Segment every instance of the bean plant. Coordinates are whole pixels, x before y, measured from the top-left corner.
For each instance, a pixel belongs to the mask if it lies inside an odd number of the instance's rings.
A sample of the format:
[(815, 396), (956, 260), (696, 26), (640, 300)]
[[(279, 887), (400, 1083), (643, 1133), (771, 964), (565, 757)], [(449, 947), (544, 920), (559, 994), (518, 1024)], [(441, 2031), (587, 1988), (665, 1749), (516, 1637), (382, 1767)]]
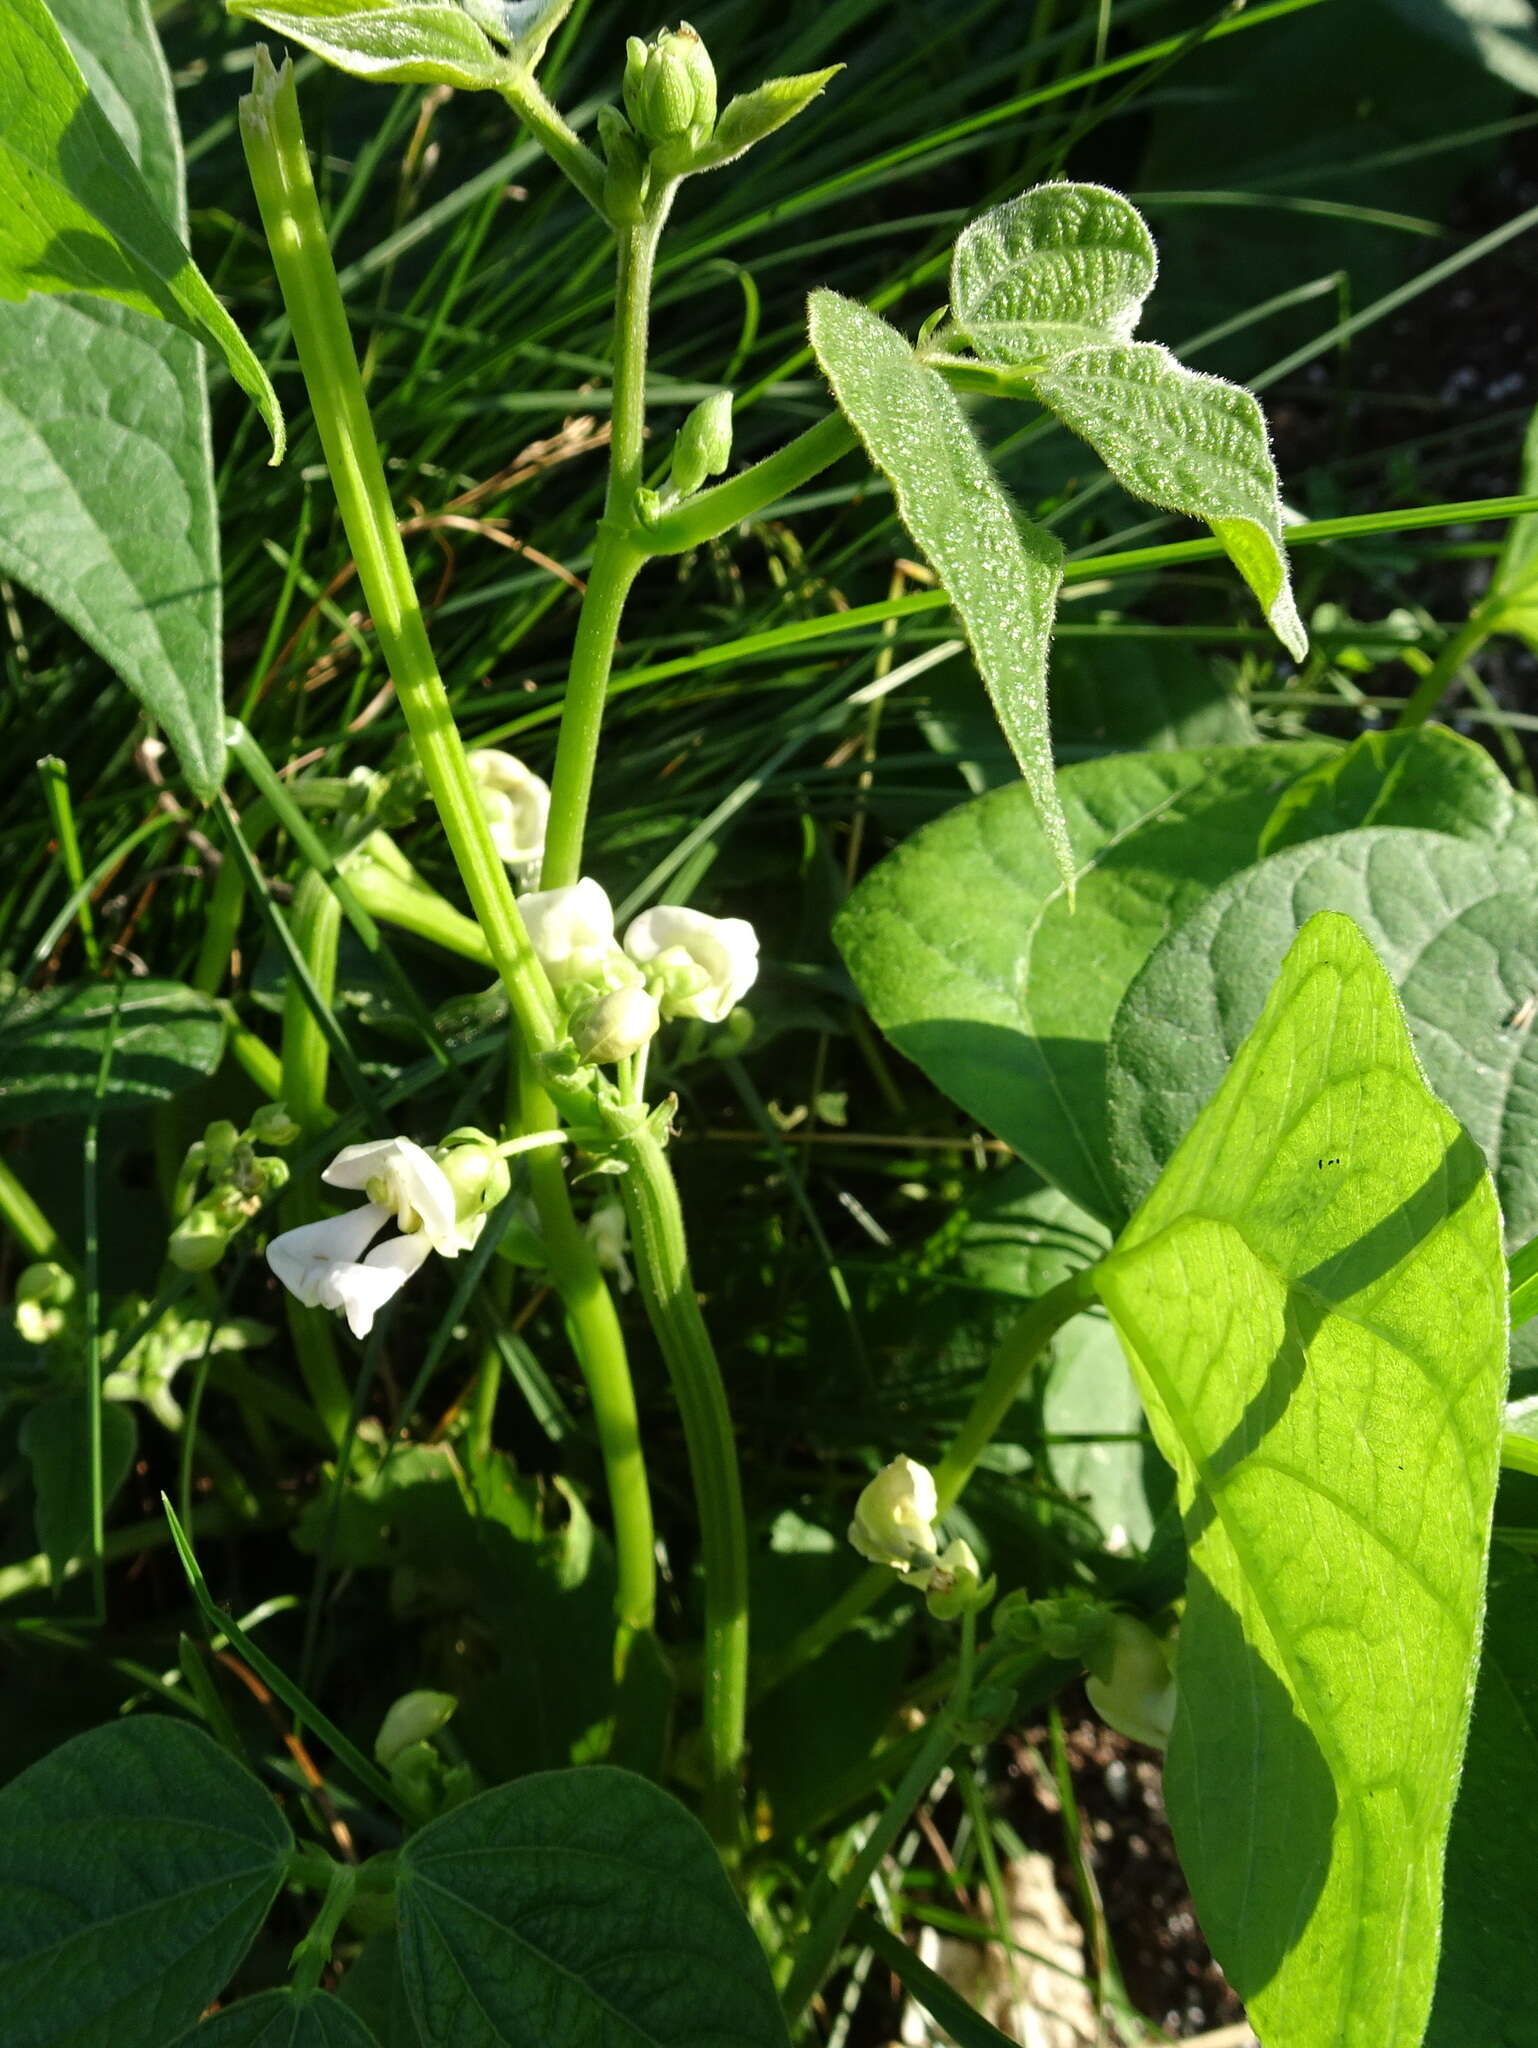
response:
[[(1290, 529), (1257, 399), (1140, 334), (1158, 254), (1138, 209), (1106, 187), (1051, 179), (982, 212), (956, 237), (944, 299), (913, 333), (828, 288), (810, 292), (806, 336), (828, 403), (783, 447), (734, 465), (732, 393), (723, 384), (662, 430), (647, 367), (654, 277), (679, 190), (774, 148), (838, 73), (727, 82), (687, 22), (616, 50), (613, 100), (578, 129), (539, 82), (571, 0), (229, 0), (230, 11), (303, 55), (256, 54), (239, 133), (328, 479), (404, 732), (386, 766), (336, 774), (273, 760), (225, 705), (214, 654), (219, 599), (192, 575), (206, 504), (178, 466), (178, 421), (211, 350), (252, 398), (281, 460), (285, 428), (269, 376), (187, 253), (147, 8), (9, 0), (0, 31), (0, 394), (7, 459), (38, 479), (33, 516), (0, 537), (0, 567), (56, 606), (141, 699), (156, 779), (223, 851), (189, 983), (109, 975), (10, 1003), (0, 1087), (30, 1115), (74, 1115), (92, 1161), (102, 1117), (225, 1075), (228, 1109), (164, 1158), (165, 1262), (143, 1294), (110, 1302), (6, 1165), (0, 1207), (23, 1250), (8, 1391), (35, 1490), (40, 1587), (85, 1570), (110, 1625), (103, 1518), (148, 1428), (180, 1441), (182, 1486), (163, 1513), (199, 1627), (138, 1710), (63, 1743), (0, 1791), (0, 1974), (9, 2043), (162, 2048), (173, 2042), (758, 2048), (826, 2037), (830, 1984), (871, 1950), (967, 2048), (1003, 2039), (897, 1939), (883, 1872), (947, 1768), (1080, 1681), (1110, 1727), (1161, 1754), (1170, 1822), (1204, 1933), (1266, 2048), (1408, 2048), (1530, 2041), (1521, 1870), (1500, 1857), (1510, 1745), (1531, 1742), (1531, 1564), (1490, 1540), (1500, 1466), (1538, 1471), (1521, 1409), (1506, 1410), (1509, 1327), (1538, 1308), (1530, 1062), (1538, 812), (1476, 747), (1416, 715), (1348, 746), (1306, 737), (1116, 753), (1054, 768), (1048, 666), (1064, 584), (1226, 557), (1288, 657), (1308, 655), (1288, 551), (1374, 521)], [(750, 1045), (762, 955), (753, 921), (661, 895), (617, 910), (588, 822), (630, 592), (851, 462), (889, 493), (931, 586), (911, 602), (949, 608), (1019, 771), (865, 866), (834, 927), (854, 987), (886, 1040), (1037, 1175), (1037, 1215), (1071, 1220), (1081, 1255), (1038, 1268), (945, 1442), (891, 1440), (847, 1486), (825, 1599), (760, 1647), (732, 1401), (673, 1173), (688, 1066)], [(551, 777), (483, 735), (472, 696), (440, 671), (335, 269), (300, 112), (315, 60), (366, 80), (497, 96), (580, 195), (614, 276), (606, 494), (584, 573)], [(292, 1430), (312, 1473), (295, 1540), (351, 1570), (421, 1571), (431, 1608), (436, 1513), (468, 1513), (508, 1668), (572, 1670), (581, 1740), (554, 1769), (488, 1773), (452, 1690), (405, 1682), (377, 1728), (270, 1647), (256, 1588), (225, 1584), (210, 1537), (242, 1484), (197, 1427), (211, 1373), (261, 1437)], [(1107, 1543), (1116, 1575), (1021, 1584), (963, 1501), (1053, 1357), (1112, 1331), (1131, 1377), (1105, 1383), (1164, 1463), (1167, 1507)], [(865, 1768), (787, 1843), (757, 1773), (747, 1717), (843, 1684), (877, 1617), (903, 1627), (921, 1679)], [(1077, 559), (1012, 503), (978, 434), (1049, 418), (1085, 441), (1125, 493), (1210, 531), (1139, 555)], [(593, 1466), (542, 1486), (497, 1460), (498, 1387), (555, 1398), (518, 1332), (520, 1288), (556, 1299), (593, 1418)], [(371, 1390), (398, 1296), (453, 1300), (427, 1355), (404, 1354), (407, 1417), (450, 1343), (482, 1346), (457, 1452), (382, 1435)], [(372, 962), (417, 1060), (380, 1081), (332, 1001), (348, 956)], [(568, 1659), (565, 1611), (533, 1598), (594, 1544), (613, 1546), (598, 1662)], [(278, 963), (279, 1050), (225, 988), (236, 932), (254, 914)], [(452, 1028), (401, 964), (391, 933), (495, 978)], [(687, 1458), (686, 1551), (661, 1549), (652, 1491), (656, 1444), (680, 1429)], [(147, 548), (187, 552), (190, 599), (157, 621), (135, 586)], [(56, 508), (128, 492), (133, 522), (93, 554)], [(283, 1737), (255, 1755), (215, 1678), (237, 1662)], [(94, 350), (117, 380), (78, 447), (57, 426)], [(59, 762), (50, 786), (83, 934), (90, 899)], [(637, 1327), (615, 1305), (631, 1275), (667, 1382), (636, 1378)], [(299, 1901), (309, 1926), (285, 1963), (263, 1925)], [(293, 1369), (248, 1309), (283, 1302)], [(1501, 587), (1520, 588), (1532, 537), (1514, 525)], [(402, 848), (436, 848), (442, 888)]]

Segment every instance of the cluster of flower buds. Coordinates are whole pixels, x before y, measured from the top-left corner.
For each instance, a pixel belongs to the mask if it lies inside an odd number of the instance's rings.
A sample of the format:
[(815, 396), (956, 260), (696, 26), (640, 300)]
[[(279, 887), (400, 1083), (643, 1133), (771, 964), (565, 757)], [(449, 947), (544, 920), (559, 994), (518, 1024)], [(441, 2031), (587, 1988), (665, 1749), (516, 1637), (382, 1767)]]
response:
[(469, 752), (466, 761), (476, 786), (498, 856), (511, 871), (520, 890), (537, 886), (544, 851), (551, 797), (548, 784), (512, 754), (496, 749), (480, 749)]
[(682, 906), (658, 906), (640, 914), (618, 940), (611, 902), (598, 882), (587, 878), (569, 886), (523, 896), (519, 904), (529, 936), (562, 1007), (579, 1056), (589, 1064), (605, 1064), (635, 1055), (648, 1045), (663, 1020), (691, 1019), (710, 1024), (723, 1022), (753, 985), (758, 971), (758, 942), (752, 926), (740, 918), (718, 919)]
[[(434, 1252), (450, 1259), (474, 1247), (488, 1214), (510, 1191), (510, 1174), (504, 1150), (482, 1132), (469, 1128), (455, 1131), (431, 1152), (402, 1136), (344, 1147), (321, 1176), (328, 1185), (364, 1193), (365, 1203), (338, 1216), (290, 1229), (269, 1241), (266, 1256), (270, 1269), (304, 1305), (344, 1314), (355, 1337), (367, 1336), (379, 1311)], [(373, 1241), (392, 1219), (399, 1233), (376, 1245)]]
[(201, 1140), (189, 1148), (178, 1179), (173, 1205), (177, 1220), (166, 1249), (171, 1262), (185, 1272), (206, 1272), (217, 1265), (232, 1242), (269, 1199), (287, 1185), (288, 1167), (282, 1159), (257, 1153), (257, 1146), (284, 1147), (298, 1137), (300, 1129), (281, 1102), (259, 1108), (243, 1132), (227, 1119), (209, 1123)]
[(395, 1789), (420, 1823), (461, 1804), (477, 1790), (473, 1770), (462, 1757), (446, 1760), (437, 1744), (459, 1704), (451, 1694), (422, 1690), (403, 1695), (390, 1706), (374, 1742), (375, 1759), (388, 1774)]
[(925, 1592), (930, 1613), (940, 1620), (950, 1620), (982, 1610), (992, 1598), (996, 1582), (983, 1579), (977, 1558), (965, 1539), (955, 1538), (942, 1548), (937, 1523), (939, 1508), (936, 1482), (927, 1467), (901, 1455), (882, 1469), (860, 1494), (847, 1537), (856, 1550), (870, 1562), (891, 1567)]

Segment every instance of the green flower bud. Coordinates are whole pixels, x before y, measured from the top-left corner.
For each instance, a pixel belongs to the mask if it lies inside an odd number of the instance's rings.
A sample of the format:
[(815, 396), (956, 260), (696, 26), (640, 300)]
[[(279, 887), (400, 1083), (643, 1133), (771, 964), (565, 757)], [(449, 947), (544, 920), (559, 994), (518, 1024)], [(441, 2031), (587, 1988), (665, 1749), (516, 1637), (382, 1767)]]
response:
[(285, 1147), (298, 1138), (302, 1129), (288, 1112), (285, 1104), (280, 1101), (264, 1105), (255, 1112), (248, 1128), (248, 1135), (253, 1142), (279, 1148)]
[(211, 1270), (218, 1264), (244, 1219), (243, 1215), (233, 1226), (221, 1218), (217, 1197), (208, 1197), (196, 1205), (174, 1230), (168, 1242), (168, 1258), (180, 1271), (203, 1272)]
[(226, 1118), (209, 1124), (204, 1134), (203, 1143), (208, 1169), (214, 1176), (228, 1171), (240, 1136), (235, 1125)]
[(715, 71), (702, 40), (690, 25), (682, 22), (676, 31), (661, 34), (639, 59), (636, 38), (628, 43), (624, 93), (626, 108), (636, 133), (644, 143), (653, 146), (690, 140), (702, 144), (709, 138), (715, 122), (717, 100)]
[(375, 1740), (374, 1751), (376, 1762), (388, 1770), (406, 1748), (427, 1741), (447, 1724), (457, 1709), (458, 1701), (454, 1695), (426, 1690), (411, 1692), (397, 1699), (388, 1710)]
[(703, 401), (688, 415), (676, 438), (672, 455), (671, 480), (676, 492), (686, 497), (699, 490), (707, 478), (723, 474), (730, 460), (733, 436), (732, 395), (729, 391), (720, 391)]
[(286, 1161), (273, 1157), (256, 1160), (255, 1175), (259, 1199), (264, 1200), (281, 1191), (287, 1186), (290, 1178), (290, 1169)]
[(501, 1157), (493, 1140), (478, 1131), (467, 1129), (454, 1132), (430, 1155), (449, 1183), (454, 1198), (456, 1219), (466, 1248), (473, 1244), (485, 1215), (507, 1197), (511, 1187), (511, 1171), (507, 1160)]
[(597, 123), (606, 159), (604, 186), (604, 207), (609, 220), (616, 225), (635, 225), (642, 220), (649, 181), (649, 170), (646, 152), (631, 126), (617, 109), (606, 107), (599, 110)]
[(648, 1044), (660, 1026), (660, 1011), (656, 998), (643, 987), (629, 986), (613, 990), (572, 1017), (571, 1027), (572, 1040), (585, 1063), (606, 1064), (631, 1056)]

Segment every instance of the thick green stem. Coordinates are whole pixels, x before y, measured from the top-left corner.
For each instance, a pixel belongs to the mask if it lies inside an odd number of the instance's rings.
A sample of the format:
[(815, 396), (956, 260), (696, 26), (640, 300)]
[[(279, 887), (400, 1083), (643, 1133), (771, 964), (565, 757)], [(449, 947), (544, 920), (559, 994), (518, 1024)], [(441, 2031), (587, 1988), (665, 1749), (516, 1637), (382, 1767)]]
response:
[(631, 1169), (620, 1179), (643, 1297), (667, 1365), (682, 1420), (700, 1524), (705, 1606), (704, 1721), (707, 1759), (706, 1816), (722, 1854), (733, 1855), (739, 1839), (738, 1784), (744, 1742), (747, 1696), (748, 1600), (746, 1533), (734, 1436), (718, 1363), (698, 1303), (688, 1261), (676, 1188), (662, 1146), (645, 1128), (623, 1148)]
[(663, 514), (651, 526), (638, 530), (637, 539), (653, 554), (672, 555), (701, 546), (806, 484), (856, 446), (855, 432), (842, 415), (834, 412), (772, 454), (723, 483), (699, 493)]
[(572, 129), (542, 91), (532, 73), (518, 68), (502, 87), (503, 96), (577, 190), (603, 218), (607, 218), (603, 200), (604, 166)]

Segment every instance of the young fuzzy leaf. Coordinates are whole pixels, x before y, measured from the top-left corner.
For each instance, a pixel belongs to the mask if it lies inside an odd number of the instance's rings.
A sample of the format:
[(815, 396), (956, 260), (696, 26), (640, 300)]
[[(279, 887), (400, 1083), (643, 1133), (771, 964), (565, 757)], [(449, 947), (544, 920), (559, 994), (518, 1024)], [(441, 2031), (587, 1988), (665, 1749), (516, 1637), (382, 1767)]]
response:
[(874, 312), (831, 291), (819, 290), (810, 299), (810, 333), (813, 348), (837, 399), (877, 468), (890, 480), (903, 523), (941, 578), (966, 634), (1002, 728), (1028, 785), (1058, 870), (1072, 888), (1073, 857), (1054, 780), (1047, 707), (1047, 659), (1063, 556), (1057, 539), (1018, 517), (973, 434), (960, 404), (936, 372), (919, 362), (900, 334)]
[(498, 89), (508, 75), (509, 59), (495, 47), (457, 0), (271, 0), (228, 0), (231, 14), (261, 24), (310, 50), (346, 73), (375, 82), (445, 84), (464, 90)]
[(951, 313), (957, 328), (980, 358), (1004, 364), (1023, 364), (1095, 342), (1128, 341), (1157, 275), (1157, 252), (1147, 225), (1129, 201), (1115, 191), (1089, 184), (1047, 184), (994, 209), (964, 229), (955, 246), (951, 272)]
[(1505, 1279), (1496, 1196), (1478, 1149), (1424, 1083), (1390, 980), (1350, 919), (1326, 912), (1306, 925), (1230, 1070), (1100, 1274), (1099, 1288), (1130, 1356), (1157, 1443), (1176, 1471), (1190, 1564), (1177, 1661), (1179, 1700), (1164, 1782), (1175, 1838), (1206, 1935), (1268, 2048), (1418, 2048), (1430, 2006), (1440, 1926), (1443, 1856), (1463, 1752), (1476, 1659), (1506, 1373)]
[(804, 111), (844, 66), (837, 65), (812, 73), (771, 80), (744, 94), (735, 96), (720, 113), (712, 139), (699, 151), (691, 167), (697, 171), (712, 170), (731, 162)]
[(1279, 488), (1260, 406), (1251, 394), (1221, 378), (1189, 371), (1158, 343), (1123, 343), (1075, 349), (1059, 357), (1033, 379), (1037, 395), (1070, 429), (1089, 443), (1121, 485), (1141, 500), (1207, 522), (1255, 594), (1278, 638), (1297, 661), (1307, 655), (1307, 638), (1293, 600), (1282, 533)]
[(281, 459), (284, 442), (282, 417), (267, 375), (195, 264), (97, 100), (44, 0), (7, 0), (6, 18), (0, 25), (0, 299), (24, 300), (34, 293), (88, 293), (177, 325), (221, 355), (235, 378), (256, 403), (273, 437), (275, 460)]

